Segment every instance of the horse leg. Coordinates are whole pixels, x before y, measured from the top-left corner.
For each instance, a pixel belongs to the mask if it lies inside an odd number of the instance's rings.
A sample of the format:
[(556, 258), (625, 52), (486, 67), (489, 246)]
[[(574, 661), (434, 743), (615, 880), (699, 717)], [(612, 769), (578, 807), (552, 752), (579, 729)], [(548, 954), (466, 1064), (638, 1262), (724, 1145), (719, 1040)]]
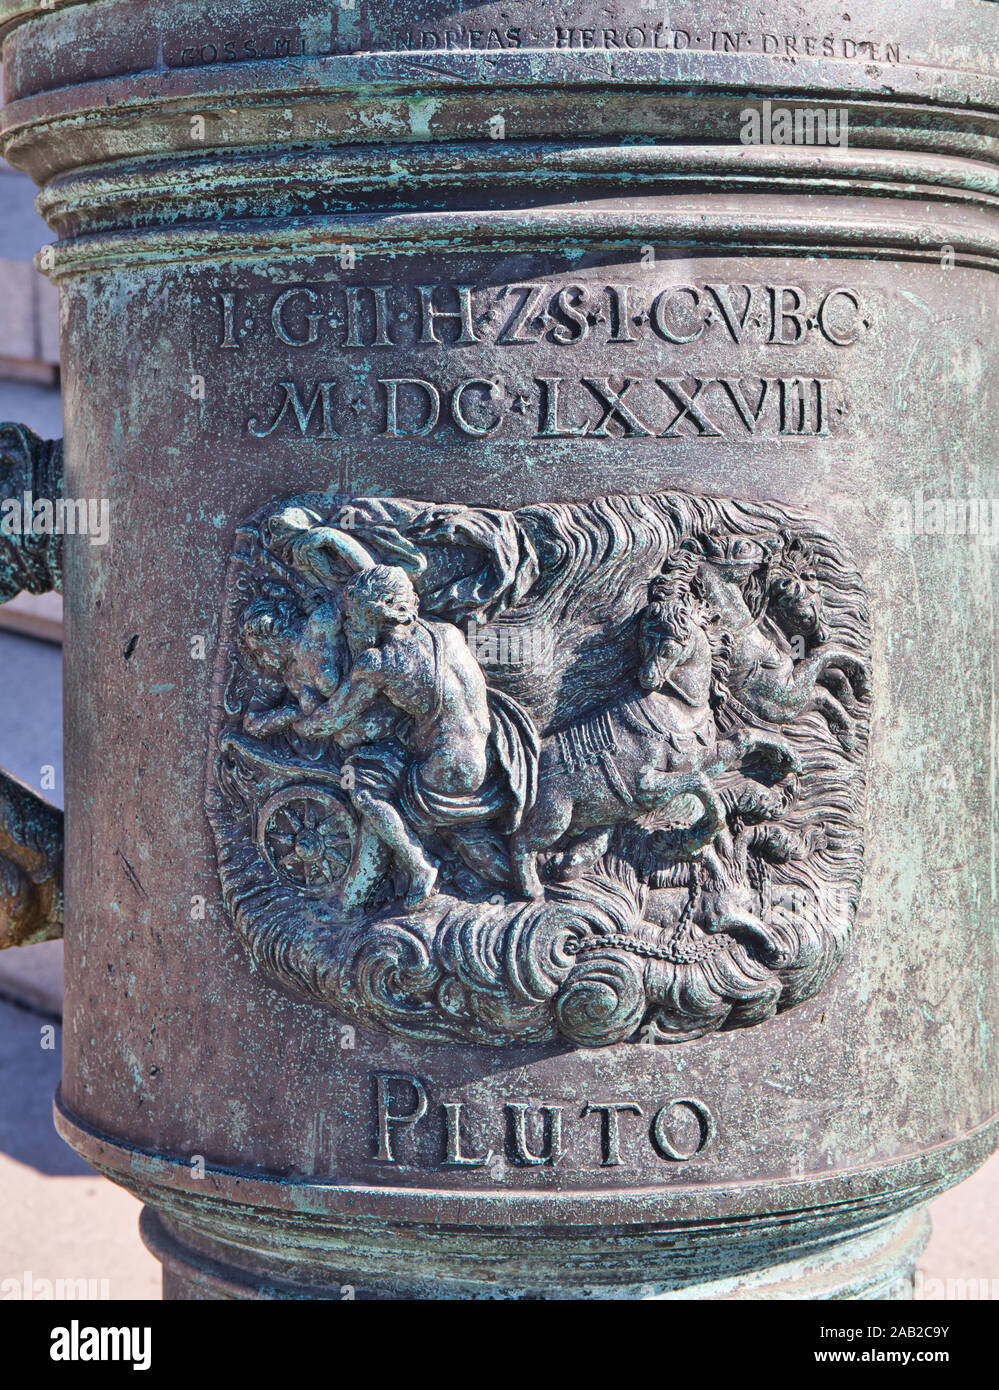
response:
[(704, 810), (694, 823), (683, 831), (679, 851), (684, 856), (692, 855), (712, 842), (725, 823), (725, 804), (704, 773), (699, 773), (690, 790)]
[(813, 701), (817, 683), (826, 670), (831, 667), (841, 668), (848, 674), (855, 694), (859, 697), (869, 693), (869, 677), (866, 662), (836, 642), (828, 642), (817, 648), (794, 666), (792, 672), (767, 678), (758, 677), (737, 693), (747, 706), (767, 722), (781, 724), (795, 718), (809, 708)]
[(853, 686), (847, 676), (838, 667), (830, 666), (820, 676), (823, 685), (818, 688), (828, 690), (836, 700), (846, 707), (854, 700)]
[(790, 773), (801, 772), (801, 765), (797, 754), (788, 742), (779, 735), (764, 734), (753, 730), (742, 730), (730, 738), (722, 741), (717, 745), (716, 756), (709, 770), (716, 775), (755, 756), (762, 758), (771, 768), (780, 781)]
[(869, 693), (869, 679), (867, 669), (862, 660), (835, 643), (826, 643), (797, 665), (790, 685), (782, 693), (771, 692), (771, 699), (762, 699), (757, 708), (764, 718), (779, 722), (813, 708), (823, 715), (832, 731), (838, 735), (848, 748), (853, 746), (852, 721), (850, 715), (834, 694), (818, 683), (828, 670), (841, 685), (845, 685), (858, 697)]
[(660, 809), (678, 796), (684, 794), (689, 788), (692, 775), (688, 772), (679, 773), (647, 765), (639, 771), (636, 781), (636, 808), (646, 812)]
[(572, 839), (563, 852), (553, 858), (550, 870), (552, 877), (563, 878), (571, 876), (573, 870), (588, 867), (607, 852), (614, 827), (599, 827), (590, 830)]
[(540, 899), (543, 895), (543, 887), (537, 869), (537, 854), (558, 842), (570, 827), (575, 807), (572, 798), (565, 794), (559, 795), (550, 781), (543, 781), (539, 790), (538, 798), (520, 827), (509, 836), (511, 868), (515, 885), (526, 899)]
[(699, 801), (702, 807), (702, 814), (692, 825), (654, 832), (655, 850), (664, 857), (675, 860), (689, 858), (711, 844), (725, 824), (725, 805), (705, 774), (699, 772), (686, 779), (681, 793), (691, 795)]
[(824, 717), (830, 728), (841, 736), (842, 740), (852, 747), (854, 743), (851, 719), (842, 705), (829, 691), (818, 685), (815, 690), (812, 705)]
[(828, 667), (834, 666), (842, 669), (849, 679), (855, 694), (858, 698), (870, 694), (870, 673), (868, 663), (836, 642), (829, 642), (821, 646), (812, 654), (820, 659), (819, 675), (823, 674)]
[(836, 642), (828, 642), (821, 645), (795, 666), (792, 687), (793, 691), (792, 700), (796, 703), (803, 700), (807, 704), (809, 695), (829, 667), (841, 668), (849, 680), (855, 695), (859, 698), (869, 693), (869, 672), (865, 661)]

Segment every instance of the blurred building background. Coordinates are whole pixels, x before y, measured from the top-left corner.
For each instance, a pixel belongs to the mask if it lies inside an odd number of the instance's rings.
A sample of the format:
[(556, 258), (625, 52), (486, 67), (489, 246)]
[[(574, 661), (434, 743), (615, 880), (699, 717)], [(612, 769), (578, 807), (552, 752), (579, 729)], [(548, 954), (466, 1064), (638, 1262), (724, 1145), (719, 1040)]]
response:
[[(61, 942), (0, 953), (0, 1291), (8, 1278), (25, 1290), (45, 1288), (44, 1280), (85, 1280), (98, 1295), (113, 1298), (159, 1298), (159, 1265), (142, 1247), (137, 1231), (138, 1202), (93, 1173), (54, 1133), (50, 1103), (59, 1078), (62, 965)], [(58, 308), (55, 290), (31, 265), (35, 252), (50, 240), (48, 230), (33, 209), (33, 185), (0, 161), (0, 420), (20, 421), (50, 439), (63, 433), (58, 377)], [(62, 804), (61, 658), (61, 599), (23, 597), (0, 609), (0, 765)], [(932, 1205), (934, 1235), (921, 1261), (917, 1295), (999, 1299), (999, 1159), (997, 1155), (976, 1176)]]

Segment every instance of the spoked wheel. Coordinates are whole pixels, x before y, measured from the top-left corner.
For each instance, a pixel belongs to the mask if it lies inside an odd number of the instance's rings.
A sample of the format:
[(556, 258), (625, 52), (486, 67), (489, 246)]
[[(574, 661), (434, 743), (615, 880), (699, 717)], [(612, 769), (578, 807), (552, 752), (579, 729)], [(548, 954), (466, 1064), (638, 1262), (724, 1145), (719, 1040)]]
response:
[(264, 857), (279, 876), (308, 894), (319, 896), (336, 891), (344, 879), (352, 861), (357, 837), (357, 827), (354, 817), (344, 801), (329, 789), (301, 785), (286, 788), (272, 796), (262, 808), (258, 820), (258, 841)]

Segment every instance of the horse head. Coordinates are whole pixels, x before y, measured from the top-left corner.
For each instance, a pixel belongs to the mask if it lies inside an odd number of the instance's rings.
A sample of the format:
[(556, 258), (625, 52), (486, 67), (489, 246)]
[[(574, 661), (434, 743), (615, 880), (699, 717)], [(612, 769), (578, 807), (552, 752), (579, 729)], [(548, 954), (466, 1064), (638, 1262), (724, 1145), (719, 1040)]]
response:
[(681, 545), (681, 551), (687, 551), (711, 565), (726, 582), (742, 585), (758, 572), (770, 566), (781, 552), (783, 543), (779, 535), (764, 535), (756, 537), (720, 532), (703, 532), (687, 538)]
[(785, 571), (772, 580), (769, 590), (768, 607), (770, 614), (788, 636), (801, 636), (819, 645), (829, 639), (829, 630), (823, 621), (823, 600), (821, 590), (815, 576), (808, 572)]
[(657, 575), (649, 584), (648, 604), (639, 616), (638, 641), (641, 663), (638, 675), (639, 682), (646, 691), (661, 690), (670, 672), (694, 657), (699, 624), (699, 606), (691, 587), (691, 575), (686, 567), (680, 566), (673, 573)]

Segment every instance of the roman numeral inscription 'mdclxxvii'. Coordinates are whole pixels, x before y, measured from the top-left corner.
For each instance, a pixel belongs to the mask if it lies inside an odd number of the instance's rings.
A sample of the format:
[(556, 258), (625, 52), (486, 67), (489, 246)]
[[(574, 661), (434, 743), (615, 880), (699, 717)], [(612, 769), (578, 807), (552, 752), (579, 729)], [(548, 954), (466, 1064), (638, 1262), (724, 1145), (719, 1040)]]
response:
[[(467, 438), (713, 439), (791, 436), (825, 438), (840, 430), (849, 405), (837, 375), (815, 367), (813, 347), (822, 350), (823, 363), (865, 339), (874, 323), (860, 290), (836, 283), (817, 289), (791, 283), (653, 282), (648, 283), (524, 282), (480, 288), (465, 284), (299, 284), (278, 290), (226, 290), (211, 297), (217, 348), (241, 355), (270, 344), (289, 366), (282, 371), (255, 369), (243, 385), (241, 429), (254, 438), (421, 438), (443, 431)], [(548, 351), (545, 375), (539, 374), (531, 351), (542, 343)]]

